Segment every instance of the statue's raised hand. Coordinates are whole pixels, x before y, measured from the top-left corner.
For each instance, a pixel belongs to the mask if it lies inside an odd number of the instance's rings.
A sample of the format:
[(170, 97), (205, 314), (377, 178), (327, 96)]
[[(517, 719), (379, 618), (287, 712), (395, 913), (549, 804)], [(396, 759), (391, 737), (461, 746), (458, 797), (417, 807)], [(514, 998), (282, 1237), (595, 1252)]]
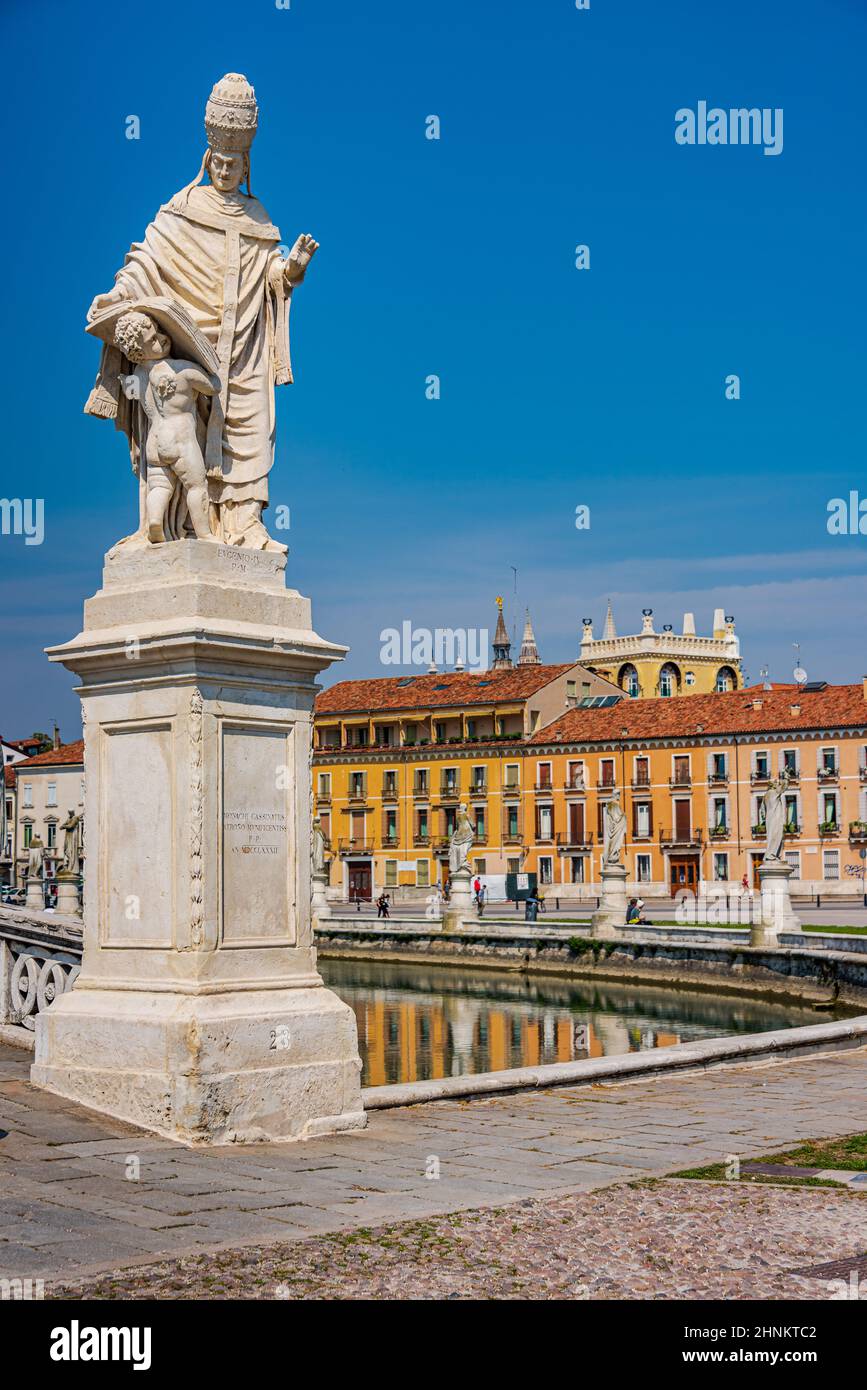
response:
[(296, 241), (285, 262), (284, 273), (286, 281), (291, 285), (297, 285), (302, 281), (311, 260), (320, 245), (308, 234), (302, 234)]
[(96, 296), (91, 304), (87, 314), (87, 318), (90, 323), (102, 312), (123, 301), (125, 295), (119, 286), (115, 286), (111, 291)]

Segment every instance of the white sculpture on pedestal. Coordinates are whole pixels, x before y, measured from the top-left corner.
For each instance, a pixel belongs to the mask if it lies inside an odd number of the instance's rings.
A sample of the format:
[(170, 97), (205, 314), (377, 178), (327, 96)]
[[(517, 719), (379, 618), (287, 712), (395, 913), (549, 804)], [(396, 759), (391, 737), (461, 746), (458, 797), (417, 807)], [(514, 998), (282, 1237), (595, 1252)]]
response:
[(28, 857), (25, 904), (31, 910), (42, 911), (45, 905), (43, 884), (45, 847), (40, 837), (36, 834), (31, 840), (28, 849)]
[(365, 1126), (355, 1016), (316, 972), (310, 885), (325, 876), (325, 834), (311, 838), (310, 784), (313, 708), (319, 673), (348, 650), (320, 638), (313, 628), (310, 601), (285, 585), (286, 548), (270, 540), (262, 522), (274, 445), (274, 385), (291, 380), (286, 336), (288, 300), (317, 246), (303, 237), (285, 262), (277, 249), (279, 234), (249, 191), (249, 150), (258, 114), (246, 79), (231, 74), (215, 87), (205, 115), (209, 145), (199, 178), (166, 206), (130, 252), (112, 293), (96, 297), (89, 327), (105, 341), (99, 379), (87, 407), (125, 429), (140, 482), (140, 527), (106, 556), (101, 590), (86, 602), (82, 633), (48, 654), (78, 676), (84, 724), (89, 847), (82, 970), (74, 985), (38, 1016), (33, 1082), (79, 1103), (189, 1144), (289, 1140)]
[(455, 826), (449, 840), (449, 898), (443, 913), (443, 929), (447, 931), (460, 929), (472, 909), (471, 871), (469, 856), (474, 840), (474, 830), (469, 817), (466, 803), (460, 802)]
[(602, 887), (599, 905), (591, 919), (592, 934), (596, 936), (614, 937), (625, 926), (627, 906), (625, 887), (627, 871), (620, 861), (626, 834), (626, 816), (616, 793), (605, 803), (603, 814), (603, 846), (601, 859)]
[(751, 945), (761, 947), (778, 946), (780, 930), (796, 931), (800, 929), (800, 923), (792, 908), (789, 882), (794, 869), (782, 859), (786, 824), (785, 798), (790, 778), (784, 770), (778, 778), (771, 780), (762, 799), (766, 837), (765, 853), (758, 870), (761, 894), (760, 902), (761, 920), (751, 924)]

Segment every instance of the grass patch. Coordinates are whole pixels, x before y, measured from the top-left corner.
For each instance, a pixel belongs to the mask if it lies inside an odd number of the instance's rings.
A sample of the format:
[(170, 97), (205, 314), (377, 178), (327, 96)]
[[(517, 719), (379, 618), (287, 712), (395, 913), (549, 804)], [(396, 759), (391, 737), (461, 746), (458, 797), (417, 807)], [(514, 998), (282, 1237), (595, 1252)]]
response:
[[(779, 1185), (840, 1188), (844, 1185), (833, 1180), (797, 1176), (787, 1177), (783, 1174), (770, 1175), (745, 1172), (742, 1165), (746, 1161), (766, 1162), (796, 1168), (811, 1167), (819, 1169), (833, 1169), (858, 1172), (867, 1171), (867, 1134), (862, 1133), (843, 1137), (810, 1140), (792, 1149), (777, 1153), (741, 1158), (742, 1167), (739, 1182)], [(726, 1177), (726, 1164), (721, 1162), (700, 1168), (684, 1170), (671, 1175), (676, 1178), (704, 1181), (736, 1181)]]
[(867, 935), (867, 927), (861, 926), (838, 925), (830, 926), (824, 926), (813, 924), (803, 924), (801, 930), (806, 933), (826, 933), (862, 936)]

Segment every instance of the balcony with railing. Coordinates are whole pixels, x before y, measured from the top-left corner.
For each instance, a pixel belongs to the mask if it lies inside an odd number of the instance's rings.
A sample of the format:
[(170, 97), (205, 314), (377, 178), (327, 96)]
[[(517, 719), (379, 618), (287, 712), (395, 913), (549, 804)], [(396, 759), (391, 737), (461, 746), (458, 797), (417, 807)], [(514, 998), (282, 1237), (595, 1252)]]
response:
[(631, 780), (631, 785), (632, 789), (637, 791), (644, 790), (649, 790), (652, 785), (650, 775), (648, 771), (636, 773)]
[(707, 783), (709, 787), (721, 787), (728, 786), (729, 780), (729, 775), (727, 771), (710, 771), (707, 777)]
[(413, 833), (413, 846), (417, 848), (429, 848), (431, 841), (431, 837), (428, 831), (422, 831), (417, 829)]
[(594, 842), (594, 834), (590, 832), (568, 831), (570, 832), (559, 832), (556, 837), (556, 841), (559, 853), (582, 852), (591, 852)]
[(616, 790), (617, 786), (616, 776), (607, 774), (597, 780), (596, 784), (597, 790), (612, 792)]
[(369, 854), (373, 852), (374, 846), (374, 840), (362, 837), (341, 837), (338, 842), (338, 854), (344, 855)]
[(820, 785), (835, 783), (839, 780), (839, 768), (835, 765), (831, 766), (822, 766), (817, 769), (817, 778)]
[(659, 845), (664, 848), (701, 848), (703, 841), (703, 829), (696, 827), (674, 827), (659, 830)]
[(439, 800), (443, 802), (456, 803), (460, 797), (460, 785), (456, 782), (440, 782), (438, 792)]
[(327, 789), (318, 788), (316, 792), (316, 799), (318, 804), (323, 805), (330, 805), (332, 800), (332, 792), (330, 787)]
[(430, 794), (430, 788), (427, 779), (421, 780), (416, 779), (413, 783), (412, 791), (415, 798), (427, 798)]
[(822, 839), (833, 838), (839, 836), (841, 832), (841, 826), (835, 821), (827, 821), (819, 824), (818, 829), (819, 837)]
[(351, 779), (348, 790), (348, 801), (351, 803), (364, 803), (367, 799), (367, 787), (366, 782), (353, 782)]
[(669, 785), (671, 790), (689, 790), (692, 786), (692, 778), (690, 772), (679, 772), (669, 778)]
[(765, 767), (764, 769), (753, 769), (750, 774), (750, 781), (753, 786), (767, 785), (771, 779), (771, 773), (769, 768)]
[(398, 788), (396, 780), (394, 781), (384, 780), (382, 786), (381, 796), (383, 800), (397, 800), (399, 796)]
[(720, 823), (709, 827), (708, 834), (710, 839), (715, 841), (731, 839), (731, 829), (726, 823)]
[(554, 786), (551, 780), (544, 780), (534, 784), (534, 792), (538, 794), (540, 793), (549, 795), (553, 794)]
[(473, 796), (483, 796), (487, 794), (488, 788), (487, 779), (481, 779), (479, 780), (473, 779), (470, 784), (470, 794)]
[(867, 843), (867, 821), (858, 820), (850, 822), (849, 827), (849, 837), (850, 843), (863, 845)]

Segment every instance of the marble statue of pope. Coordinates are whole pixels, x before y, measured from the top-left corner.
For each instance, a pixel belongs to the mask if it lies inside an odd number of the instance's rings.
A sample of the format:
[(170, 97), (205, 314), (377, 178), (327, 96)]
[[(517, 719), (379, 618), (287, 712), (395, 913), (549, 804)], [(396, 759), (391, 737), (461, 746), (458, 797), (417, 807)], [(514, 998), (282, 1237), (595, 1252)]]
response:
[[(259, 116), (253, 90), (240, 74), (227, 74), (214, 88), (206, 110), (207, 147), (199, 177), (161, 207), (139, 243), (133, 243), (109, 293), (97, 295), (89, 309), (89, 320), (116, 304), (158, 295), (181, 303), (218, 354), (221, 391), (201, 407), (201, 432), (209, 483), (212, 529), (225, 543), (258, 548), (281, 548), (268, 536), (261, 515), (269, 500), (268, 477), (273, 461), (275, 437), (275, 386), (292, 382), (288, 334), (288, 314), (292, 291), (302, 280), (318, 245), (309, 235), (300, 236), (285, 260), (279, 249), (280, 234), (260, 202), (250, 194), (250, 148)], [(126, 369), (116, 347), (104, 347), (99, 376), (84, 410), (114, 420), (129, 436), (133, 463), (137, 468), (135, 407), (118, 392), (117, 375)]]

